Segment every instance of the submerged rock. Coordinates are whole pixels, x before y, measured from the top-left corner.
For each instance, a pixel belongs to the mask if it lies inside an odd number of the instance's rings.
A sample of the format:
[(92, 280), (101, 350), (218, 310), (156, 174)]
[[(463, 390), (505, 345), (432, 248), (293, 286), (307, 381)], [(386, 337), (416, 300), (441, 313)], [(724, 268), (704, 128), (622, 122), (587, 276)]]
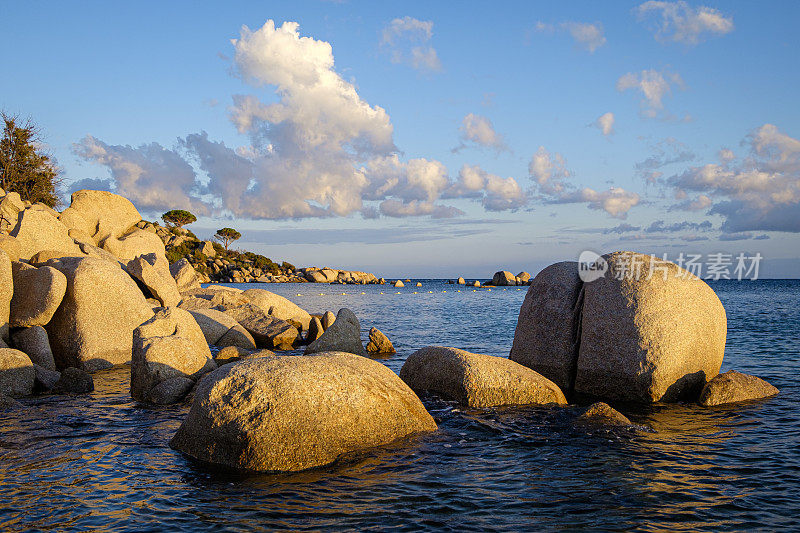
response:
[(53, 388), (53, 393), (64, 394), (82, 394), (94, 391), (94, 384), (92, 376), (80, 368), (70, 367), (63, 370), (60, 378)]
[(359, 355), (366, 355), (360, 336), (360, 324), (358, 319), (352, 311), (346, 308), (341, 308), (338, 313), (335, 320), (331, 326), (327, 328), (319, 338), (308, 345), (305, 350), (305, 355), (326, 352), (344, 352)]
[(745, 374), (731, 370), (723, 374), (718, 375), (708, 382), (703, 389), (699, 399), (699, 404), (707, 407), (770, 397), (779, 393), (778, 389), (764, 380), (755, 376)]
[(395, 348), (390, 340), (386, 335), (376, 328), (372, 327), (369, 332), (369, 340), (366, 346), (366, 352), (378, 354), (391, 354), (396, 352)]
[(562, 392), (556, 384), (532, 370), (505, 358), (472, 353), (454, 348), (433, 346), (421, 349), (409, 356), (400, 371), (400, 377), (417, 393), (432, 392), (471, 407), (486, 407), (504, 405), (543, 404), (551, 403), (566, 404), (566, 400)]
[(614, 409), (607, 404), (602, 402), (596, 402), (591, 405), (582, 412), (575, 421), (579, 423), (600, 425), (605, 426), (633, 426), (633, 423), (626, 417), (618, 411)]
[(435, 431), (436, 424), (413, 392), (387, 367), (369, 359), (348, 354), (332, 352), (309, 356), (284, 356), (255, 358), (222, 367), (200, 381), (189, 414), (170, 443), (171, 447), (201, 461), (249, 471), (297, 471), (329, 464), (350, 453), (386, 444), (417, 433)]

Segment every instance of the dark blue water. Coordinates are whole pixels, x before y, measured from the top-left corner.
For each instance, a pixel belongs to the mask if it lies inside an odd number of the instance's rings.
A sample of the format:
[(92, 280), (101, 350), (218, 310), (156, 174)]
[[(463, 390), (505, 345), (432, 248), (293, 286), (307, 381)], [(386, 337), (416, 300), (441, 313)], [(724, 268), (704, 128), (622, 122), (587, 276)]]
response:
[[(125, 368), (95, 374), (96, 392), (80, 397), (50, 396), (23, 400), (24, 408), (0, 413), (0, 524), (4, 530), (181, 530), (324, 529), (421, 530), (552, 530), (556, 529), (649, 530), (798, 529), (800, 525), (800, 407), (797, 376), (800, 372), (800, 281), (760, 281), (756, 282), (719, 282), (712, 284), (728, 311), (729, 335), (723, 371), (732, 368), (762, 376), (781, 389), (781, 395), (765, 401), (713, 410), (687, 404), (619, 408), (635, 422), (652, 427), (655, 433), (576, 429), (564, 410), (541, 407), (470, 410), (428, 397), (423, 400), (441, 427), (438, 432), (316, 471), (290, 475), (232, 475), (200, 466), (168, 448), (168, 442), (187, 412), (187, 407), (146, 408), (131, 402)], [(383, 361), (396, 372), (412, 350), (435, 343), (494, 355), (507, 355), (524, 291), (458, 289), (440, 282), (423, 281), (423, 287), (331, 286), (312, 284), (258, 285), (288, 297), (313, 312), (350, 307), (360, 317), (364, 331), (375, 325), (392, 338), (399, 354)]]

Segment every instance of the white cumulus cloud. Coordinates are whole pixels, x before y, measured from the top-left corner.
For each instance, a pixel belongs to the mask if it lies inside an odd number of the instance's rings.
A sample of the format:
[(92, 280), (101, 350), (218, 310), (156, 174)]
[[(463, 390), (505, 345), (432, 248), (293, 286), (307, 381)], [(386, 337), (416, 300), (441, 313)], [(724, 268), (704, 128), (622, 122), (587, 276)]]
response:
[(392, 63), (407, 63), (417, 70), (426, 71), (440, 71), (442, 67), (435, 48), (430, 44), (433, 36), (433, 22), (419, 20), (409, 16), (393, 19), (382, 31), (381, 46), (389, 52)]
[(569, 33), (577, 47), (581, 48), (593, 54), (599, 48), (606, 44), (607, 41), (604, 35), (604, 29), (602, 24), (598, 22), (592, 23), (569, 21), (555, 25), (539, 21), (534, 27), (535, 31), (542, 33), (552, 34), (559, 30)]
[(675, 42), (690, 45), (696, 45), (711, 36), (721, 36), (732, 32), (734, 28), (733, 18), (724, 15), (718, 10), (706, 6), (693, 7), (684, 1), (670, 2), (666, 1), (650, 0), (640, 5), (636, 10), (641, 19), (648, 19), (657, 18), (653, 27), (655, 38), (660, 42)]
[(683, 79), (676, 73), (662, 72), (651, 69), (635, 73), (628, 73), (620, 77), (617, 82), (617, 90), (621, 92), (629, 90), (636, 90), (643, 96), (642, 105), (644, 115), (651, 118), (656, 117), (664, 108), (663, 101), (665, 97), (671, 94), (671, 90), (673, 85), (683, 88)]
[(466, 147), (468, 143), (473, 143), (480, 146), (494, 149), (498, 152), (509, 149), (501, 135), (497, 133), (491, 121), (485, 116), (469, 113), (463, 118), (461, 127), (459, 127), (461, 142), (457, 147), (452, 150), (455, 153)]
[(615, 117), (613, 113), (607, 112), (600, 116), (596, 120), (592, 125), (600, 130), (604, 136), (608, 136), (614, 133), (613, 127), (615, 122)]
[(604, 33), (602, 24), (598, 23), (564, 22), (561, 25), (571, 36), (577, 45), (583, 48), (589, 52), (593, 53), (607, 42)]
[[(517, 209), (528, 200), (515, 179), (500, 177), (481, 171), (478, 186), (471, 181), (455, 181), (441, 162), (424, 158), (401, 159), (393, 139), (393, 127), (386, 110), (363, 100), (352, 83), (343, 79), (335, 70), (331, 44), (300, 34), (298, 24), (288, 21), (277, 27), (271, 20), (255, 31), (243, 26), (239, 39), (233, 39), (233, 72), (254, 89), (257, 94), (233, 95), (229, 119), (249, 141), (245, 146), (232, 146), (212, 139), (204, 132), (189, 134), (168, 148), (154, 142), (140, 146), (110, 145), (89, 135), (73, 147), (76, 154), (107, 169), (111, 179), (97, 182), (128, 197), (141, 209), (157, 211), (175, 208), (193, 209), (196, 213), (255, 219), (277, 219), (342, 216), (358, 213), (367, 218), (382, 216), (428, 216), (442, 218), (464, 214), (456, 206), (442, 204), (443, 199), (477, 201), (490, 211)], [(463, 135), (471, 142), (494, 147), (502, 146), (502, 139), (484, 118), (473, 114), (464, 124)], [(425, 35), (433, 26), (417, 25)]]
[(722, 163), (712, 163), (692, 168), (669, 179), (667, 183), (680, 190), (696, 192), (715, 200), (710, 212), (724, 216), (722, 228), (727, 234), (749, 231), (775, 231), (800, 232), (800, 141), (780, 131), (775, 125), (765, 124), (748, 135), (743, 142), (749, 149), (749, 153), (738, 161), (730, 154), (722, 153)]
[(567, 180), (572, 176), (566, 168), (566, 162), (562, 155), (558, 153), (551, 154), (542, 145), (532, 157), (529, 166), (529, 173), (531, 178), (537, 185), (537, 189), (544, 201), (552, 203), (585, 203), (591, 209), (603, 210), (611, 216), (617, 218), (625, 218), (629, 210), (640, 203), (640, 198), (638, 194), (619, 188), (613, 187), (605, 191), (597, 191), (589, 187), (577, 188)]
[(479, 198), (485, 209), (489, 211), (495, 211), (514, 210), (524, 206), (528, 203), (528, 195), (513, 177), (504, 178), (487, 172), (479, 166), (463, 165), (459, 173), (457, 181), (446, 191), (443, 197), (468, 197)]

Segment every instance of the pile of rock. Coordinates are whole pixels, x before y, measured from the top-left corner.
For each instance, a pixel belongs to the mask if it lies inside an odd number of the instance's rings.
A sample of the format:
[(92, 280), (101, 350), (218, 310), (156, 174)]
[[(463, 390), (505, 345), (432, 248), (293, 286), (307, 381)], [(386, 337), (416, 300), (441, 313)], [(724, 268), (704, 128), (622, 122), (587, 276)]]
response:
[(515, 276), (511, 271), (498, 271), (492, 276), (492, 280), (484, 285), (497, 287), (504, 286), (526, 286), (531, 284), (531, 275), (527, 272), (521, 272)]
[(575, 262), (557, 263), (546, 268), (533, 279), (520, 311), (510, 359), (528, 367), (551, 379), (570, 397), (584, 396), (611, 400), (649, 403), (662, 401), (697, 400), (706, 383), (718, 374), (723, 360), (727, 329), (725, 309), (712, 289), (702, 280), (672, 263), (651, 256), (629, 252), (616, 252), (603, 256), (606, 274), (595, 280), (584, 282), (579, 278), (579, 265)]
[(360, 271), (352, 271), (327, 268), (308, 267), (299, 270), (302, 274), (306, 281), (320, 283), (359, 284), (382, 284), (386, 282), (381, 278), (377, 278), (374, 274)]

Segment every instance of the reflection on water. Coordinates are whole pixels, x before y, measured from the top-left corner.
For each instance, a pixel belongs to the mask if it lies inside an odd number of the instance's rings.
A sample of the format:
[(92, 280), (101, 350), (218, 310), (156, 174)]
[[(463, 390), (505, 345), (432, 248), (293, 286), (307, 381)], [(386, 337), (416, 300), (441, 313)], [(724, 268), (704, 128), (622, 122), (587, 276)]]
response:
[[(468, 409), (431, 397), (422, 399), (441, 427), (438, 432), (368, 452), (318, 470), (288, 475), (249, 475), (209, 469), (170, 450), (167, 444), (187, 412), (187, 406), (145, 408), (130, 401), (127, 368), (117, 368), (95, 375), (96, 392), (80, 397), (53, 396), (22, 400), (24, 408), (0, 413), (0, 521), (4, 529), (221, 529), (321, 529), (328, 528), (430, 530), (543, 529), (694, 530), (797, 528), (800, 496), (800, 418), (797, 399), (798, 345), (795, 336), (800, 319), (800, 282), (756, 282), (714, 284), (729, 313), (729, 339), (724, 370), (732, 368), (761, 375), (783, 390), (779, 397), (742, 406), (708, 409), (691, 404), (618, 407), (635, 422), (655, 431), (607, 430), (574, 426), (572, 410), (547, 407)], [(524, 291), (457, 291), (448, 285), (422, 281), (436, 292), (415, 294), (412, 287), (381, 295), (378, 287), (268, 286), (314, 311), (350, 306), (361, 319), (364, 331), (375, 325), (392, 338), (399, 354), (381, 361), (397, 372), (412, 350), (430, 344), (444, 344), (495, 355), (507, 355)]]

